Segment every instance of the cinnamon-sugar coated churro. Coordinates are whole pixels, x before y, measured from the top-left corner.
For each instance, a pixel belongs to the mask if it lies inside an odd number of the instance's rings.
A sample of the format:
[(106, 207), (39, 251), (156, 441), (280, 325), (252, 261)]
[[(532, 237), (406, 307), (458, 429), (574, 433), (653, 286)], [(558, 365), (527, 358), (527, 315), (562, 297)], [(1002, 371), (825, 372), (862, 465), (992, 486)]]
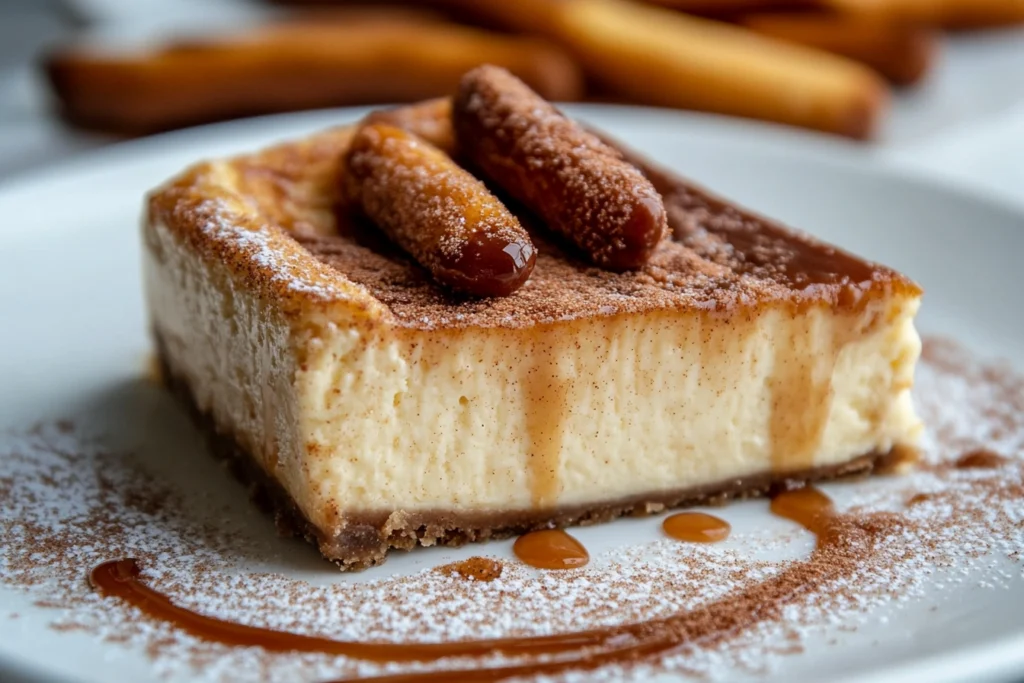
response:
[(868, 67), (843, 57), (753, 34), (744, 28), (624, 0), (562, 0), (551, 27), (545, 31), (567, 48), (595, 79), (617, 95), (639, 103), (712, 112), (761, 119), (861, 139), (872, 137), (888, 101), (888, 84)]
[(403, 129), (425, 140), (450, 156), (455, 156), (455, 141), (451, 121), (451, 97), (443, 97), (372, 112), (364, 119), (364, 123), (382, 123)]
[(505, 69), (484, 65), (464, 75), (453, 106), (452, 117), (457, 143), (464, 154), (499, 186), (536, 213), (548, 227), (574, 243), (597, 265), (614, 270), (632, 269), (644, 264), (662, 237), (666, 226), (666, 213), (660, 196), (637, 168), (624, 161), (619, 153), (563, 115)]
[(948, 28), (981, 28), (1024, 23), (1024, 0), (820, 0), (821, 4), (830, 9), (856, 16), (891, 22), (905, 22), (920, 23)]
[(441, 151), (405, 130), (380, 123), (363, 125), (355, 135), (345, 158), (342, 181), (348, 201), (375, 223), (395, 242), (429, 270), (437, 281), (452, 289), (475, 296), (507, 296), (523, 285), (532, 271), (537, 256), (532, 241), (519, 222), (481, 182), (460, 167)]
[(842, 55), (866, 64), (894, 83), (900, 85), (910, 85), (922, 79), (935, 63), (939, 48), (939, 34), (934, 28), (910, 23), (894, 22), (836, 14), (813, 13), (801, 14), (775, 13), (760, 13), (743, 16), (739, 21), (742, 25), (760, 34)]
[(582, 76), (576, 63), (552, 43), (529, 36), (510, 36), (459, 25), (415, 13), (394, 15), (382, 10), (345, 11), (270, 23), (256, 28), (198, 37), (186, 43), (169, 41), (139, 48), (113, 49), (106, 45), (72, 45), (50, 54), (46, 63), (47, 73), (66, 116), (76, 122), (121, 133), (138, 134), (247, 115), (332, 106), (416, 101), (451, 93), (463, 72), (483, 62), (502, 64), (550, 99), (573, 100), (582, 95)]
[(725, 15), (739, 12), (813, 9), (820, 4), (819, 0), (646, 0), (650, 3), (685, 12), (706, 15)]

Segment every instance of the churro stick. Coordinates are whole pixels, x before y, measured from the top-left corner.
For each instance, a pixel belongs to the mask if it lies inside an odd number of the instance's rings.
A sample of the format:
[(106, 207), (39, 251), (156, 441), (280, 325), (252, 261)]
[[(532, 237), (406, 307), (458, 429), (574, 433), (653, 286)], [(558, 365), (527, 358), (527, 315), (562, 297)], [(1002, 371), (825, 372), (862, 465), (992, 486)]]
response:
[(458, 146), (469, 159), (502, 188), (541, 217), (548, 227), (575, 243), (598, 265), (615, 271), (642, 267), (660, 240), (666, 228), (666, 214), (660, 195), (635, 167), (624, 161), (619, 153), (555, 109), (506, 70), (489, 65), (476, 68), (463, 77), (451, 111)]
[(840, 15), (822, 14), (780, 14), (749, 14), (740, 19), (741, 24), (761, 34), (839, 54), (866, 64), (896, 84), (909, 85), (919, 81), (930, 69), (935, 61), (939, 46), (939, 37), (934, 29), (912, 24), (883, 22)]
[(450, 156), (456, 156), (455, 139), (451, 121), (451, 97), (443, 97), (383, 110), (374, 111), (365, 118), (364, 123), (382, 123), (403, 129), (427, 141)]
[(452, 289), (476, 296), (507, 296), (523, 285), (532, 271), (536, 255), (531, 239), (519, 222), (484, 185), (435, 147), (402, 129), (380, 123), (361, 126), (355, 135), (346, 156), (342, 180), (346, 198), (429, 271), (438, 282)]
[(1024, 22), (1024, 0), (821, 0), (823, 5), (831, 9), (860, 17), (883, 21), (920, 23), (947, 28), (976, 28), (1015, 24)]
[(820, 0), (646, 0), (650, 3), (689, 13), (705, 15), (726, 15), (738, 13), (783, 10), (795, 10), (812, 9), (820, 6)]
[(374, 15), (365, 11), (349, 18), (349, 13), (268, 25), (240, 35), (201, 38), (151, 49), (116, 51), (103, 47), (71, 47), (52, 54), (47, 61), (48, 75), (68, 117), (78, 123), (128, 133), (142, 133), (245, 115), (319, 107), (387, 101), (414, 101), (453, 92), (462, 73), (483, 62), (501, 63), (551, 99), (576, 99), (582, 91), (582, 78), (576, 65), (562, 50), (536, 38), (501, 35), (425, 17)]
[(885, 107), (888, 92), (885, 82), (865, 66), (839, 56), (753, 34), (746, 29), (667, 10), (619, 0), (567, 0), (556, 5), (560, 8), (551, 31), (557, 32), (559, 40), (575, 54), (597, 78), (621, 94), (649, 104), (694, 109), (768, 120), (858, 138), (868, 138)]
[(431, 7), (444, 10), (458, 20), (501, 30), (543, 35), (560, 9), (558, 6), (565, 0), (423, 0)]

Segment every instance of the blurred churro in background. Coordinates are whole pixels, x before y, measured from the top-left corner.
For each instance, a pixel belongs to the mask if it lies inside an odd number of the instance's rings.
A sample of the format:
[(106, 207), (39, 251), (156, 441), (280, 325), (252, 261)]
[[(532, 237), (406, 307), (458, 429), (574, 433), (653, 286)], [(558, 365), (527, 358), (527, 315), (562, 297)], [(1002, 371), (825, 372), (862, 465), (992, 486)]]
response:
[(819, 8), (821, 3), (817, 0), (649, 0), (650, 3), (688, 13), (715, 16), (727, 15), (741, 12), (762, 11), (787, 11)]
[(595, 99), (697, 110), (764, 120), (868, 140), (884, 118), (891, 88), (911, 86), (925, 80), (938, 60), (942, 30), (988, 27), (1024, 22), (1024, 0), (444, 0), (361, 2), (350, 0), (277, 0), (289, 13), (253, 28), (214, 32), (133, 47), (74, 43), (56, 47), (45, 59), (46, 71), (63, 112), (72, 122), (130, 135), (248, 115), (332, 106), (411, 101), (452, 95), (460, 74), (482, 62), (506, 67), (549, 100)]
[(835, 11), (864, 18), (870, 18), (882, 21), (918, 23), (954, 29), (986, 28), (1024, 22), (1024, 0), (819, 0), (822, 6)]
[(638, 103), (721, 113), (779, 122), (857, 138), (869, 138), (887, 101), (886, 86), (868, 69), (848, 59), (753, 34), (744, 28), (625, 0), (566, 0), (554, 4), (557, 8), (537, 30), (565, 47), (583, 63), (589, 74), (612, 91)]
[(52, 53), (45, 65), (68, 119), (85, 125), (134, 134), (145, 133), (216, 120), (263, 113), (342, 105), (413, 101), (453, 92), (462, 73), (483, 62), (503, 65), (550, 99), (573, 100), (582, 94), (582, 79), (575, 63), (559, 48), (530, 37), (493, 34), (473, 27), (461, 26), (423, 13), (346, 10), (275, 22), (241, 33), (199, 37), (189, 41), (123, 51), (102, 46), (70, 46)]
[(934, 28), (910, 23), (888, 22), (873, 18), (863, 18), (841, 15), (808, 13), (800, 14), (765, 13), (745, 15), (739, 20), (742, 25), (760, 34), (842, 55), (866, 64), (898, 86), (915, 84), (926, 75), (936, 58), (939, 42), (939, 34)]

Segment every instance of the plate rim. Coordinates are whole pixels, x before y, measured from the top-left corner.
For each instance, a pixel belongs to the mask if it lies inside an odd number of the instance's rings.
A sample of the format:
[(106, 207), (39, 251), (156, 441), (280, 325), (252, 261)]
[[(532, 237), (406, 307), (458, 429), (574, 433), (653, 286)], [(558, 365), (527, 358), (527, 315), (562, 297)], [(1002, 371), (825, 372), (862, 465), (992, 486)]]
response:
[[(890, 179), (926, 187), (1024, 216), (1024, 200), (1014, 200), (1005, 193), (902, 162), (898, 157), (889, 157), (884, 143), (862, 143), (823, 133), (777, 124), (701, 112), (633, 105), (590, 103), (568, 103), (558, 105), (571, 115), (586, 119), (589, 113), (598, 116), (641, 117), (659, 125), (673, 124), (697, 129), (704, 133), (774, 151), (782, 144), (786, 145), (785, 153), (795, 158), (851, 171), (883, 175)], [(393, 103), (264, 115), (189, 127), (134, 139), (116, 141), (101, 147), (76, 151), (61, 159), (53, 160), (0, 178), (0, 202), (35, 185), (58, 181), (69, 176), (89, 173), (91, 164), (115, 165), (128, 162), (133, 156), (153, 155), (177, 144), (190, 145), (213, 139), (226, 132), (233, 138), (245, 134), (284, 142), (301, 130), (321, 130), (352, 122), (370, 111), (399, 105)], [(247, 149), (252, 153), (275, 142), (264, 142), (259, 146)]]
[[(884, 149), (785, 126), (699, 113), (630, 105), (572, 104), (563, 108), (576, 117), (642, 118), (645, 126), (680, 126), (690, 134), (712, 135), (735, 145), (751, 145), (768, 153), (781, 153), (784, 145), (786, 155), (798, 161), (864, 175), (880, 176), (898, 183), (909, 183), (927, 191), (953, 195), (956, 200), (986, 207), (1024, 220), (1024, 205), (997, 191), (962, 183), (953, 178), (886, 158)], [(78, 152), (68, 157), (0, 178), (0, 206), (10, 201), (17, 205), (19, 194), (49, 183), (65, 182), (103, 170), (114, 172), (135, 160), (172, 155), (175, 147), (193, 148), (227, 134), (230, 138), (257, 137), (262, 147), (304, 132), (346, 124), (380, 105), (267, 115), (193, 127), (132, 140), (116, 142), (100, 148)], [(857, 673), (838, 679), (843, 683), (891, 683), (925, 677), (933, 681), (974, 680), (966, 677), (1012, 675), (1024, 675), (1024, 625), (1021, 630), (975, 646), (918, 658), (891, 668)], [(81, 680), (51, 673), (0, 645), (0, 671), (27, 681), (58, 681), (69, 683)], [(0, 243), (18, 235), (15, 219), (7, 230), (0, 228)]]

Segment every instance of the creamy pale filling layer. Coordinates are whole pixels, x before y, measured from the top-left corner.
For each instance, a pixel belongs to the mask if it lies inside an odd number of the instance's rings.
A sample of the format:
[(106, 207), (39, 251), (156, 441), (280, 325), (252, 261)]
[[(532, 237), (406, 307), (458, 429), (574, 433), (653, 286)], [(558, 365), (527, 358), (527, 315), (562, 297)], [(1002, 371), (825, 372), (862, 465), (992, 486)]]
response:
[(563, 322), (525, 330), (479, 329), (421, 331), (317, 319), (299, 327), (247, 293), (220, 264), (203, 262), (158, 225), (148, 229), (146, 267), (149, 307), (173, 370), (189, 383), (200, 408), (211, 411), (222, 429), (235, 436), (288, 491), (312, 523), (327, 531), (342, 527), (346, 512), (440, 510), (499, 511), (602, 503), (647, 493), (725, 482), (736, 477), (838, 464), (864, 454), (915, 442), (920, 427), (909, 398), (920, 342), (912, 322), (919, 300), (902, 296), (873, 302), (857, 313), (836, 313), (824, 306), (764, 305), (727, 314), (667, 311)]
[[(911, 321), (917, 302), (902, 301), (863, 315), (839, 316), (817, 308), (795, 317), (789, 310), (767, 309), (751, 315), (721, 316), (669, 312), (565, 323), (524, 331), (492, 330), (386, 333), (367, 340), (349, 331), (332, 328), (297, 377), (300, 431), (308, 440), (308, 469), (318, 495), (355, 509), (524, 509), (616, 500), (641, 493), (718, 483), (741, 476), (830, 465), (915, 440), (919, 427), (908, 393), (920, 343)], [(862, 329), (868, 319), (888, 320)]]

